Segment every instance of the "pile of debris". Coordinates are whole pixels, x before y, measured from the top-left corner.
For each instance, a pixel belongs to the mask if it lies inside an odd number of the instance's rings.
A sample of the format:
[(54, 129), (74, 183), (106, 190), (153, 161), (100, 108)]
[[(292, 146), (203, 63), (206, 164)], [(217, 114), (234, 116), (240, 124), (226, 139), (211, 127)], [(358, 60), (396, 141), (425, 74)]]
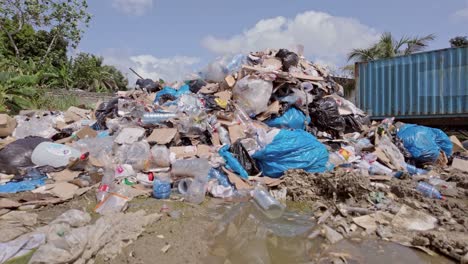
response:
[[(36, 208), (43, 205), (60, 203), (96, 189), (97, 204), (95, 211), (103, 215), (113, 215), (124, 211), (131, 198), (142, 195), (164, 200), (176, 195), (188, 202), (198, 204), (203, 202), (207, 193), (214, 197), (232, 200), (251, 196), (270, 217), (280, 216), (285, 206), (273, 198), (267, 189), (280, 201), (287, 198), (297, 201), (320, 201), (328, 208), (334, 208), (329, 214), (348, 212), (364, 215), (376, 214), (376, 207), (389, 208), (388, 198), (394, 198), (399, 182), (410, 181), (413, 185), (412, 195), (437, 199), (441, 204), (445, 194), (436, 190), (442, 187), (451, 190), (466, 188), (466, 178), (461, 177), (465, 185), (456, 186), (433, 173), (453, 161), (453, 167), (467, 171), (467, 154), (463, 146), (437, 129), (401, 123), (393, 124), (393, 119), (371, 124), (366, 114), (343, 97), (343, 88), (332, 79), (325, 69), (288, 50), (283, 49), (258, 52), (220, 59), (208, 65), (195, 79), (173, 84), (156, 83), (151, 80), (141, 80), (137, 82), (141, 89), (118, 93), (111, 101), (98, 103), (95, 109), (90, 110), (74, 107), (63, 113), (46, 111), (24, 111), (14, 118), (4, 115), (0, 116), (0, 155), (0, 212), (4, 214), (16, 209)], [(35, 255), (45, 251), (42, 247), (52, 247), (44, 238)], [(457, 219), (462, 227), (467, 228), (466, 220)], [(394, 183), (388, 191), (386, 181)], [(457, 256), (468, 253), (466, 247)], [(40, 261), (42, 255), (31, 258)]]

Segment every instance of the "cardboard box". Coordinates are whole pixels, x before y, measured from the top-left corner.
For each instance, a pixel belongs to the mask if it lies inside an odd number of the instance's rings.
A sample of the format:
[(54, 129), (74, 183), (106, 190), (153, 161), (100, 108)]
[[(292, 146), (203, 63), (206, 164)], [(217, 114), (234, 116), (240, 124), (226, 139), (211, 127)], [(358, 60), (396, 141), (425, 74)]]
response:
[(11, 135), (15, 129), (17, 124), (15, 119), (5, 114), (0, 114), (0, 137), (6, 137)]

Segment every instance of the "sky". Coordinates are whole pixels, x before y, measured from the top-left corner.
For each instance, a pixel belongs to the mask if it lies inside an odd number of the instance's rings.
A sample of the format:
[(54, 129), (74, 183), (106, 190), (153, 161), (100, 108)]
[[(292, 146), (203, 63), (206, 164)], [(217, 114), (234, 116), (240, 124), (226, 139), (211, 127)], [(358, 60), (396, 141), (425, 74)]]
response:
[(398, 38), (405, 36), (421, 36), (433, 33), (438, 37), (431, 43), (429, 49), (440, 49), (449, 47), (448, 39), (458, 35), (468, 35), (468, 0), (394, 0), (390, 1), (372, 0), (239, 0), (235, 1), (215, 0), (169, 0), (88, 0), (89, 11), (94, 16), (76, 52), (90, 52), (104, 57), (106, 63), (114, 65), (125, 73), (132, 85), (137, 78), (127, 69), (131, 67), (145, 77), (155, 79), (160, 78), (171, 81), (182, 79), (218, 57), (270, 48), (286, 48), (296, 51), (298, 43), (304, 46), (304, 56), (315, 62), (327, 65), (336, 70), (346, 64), (346, 55), (352, 48), (365, 48), (377, 41), (381, 33), (388, 31)]

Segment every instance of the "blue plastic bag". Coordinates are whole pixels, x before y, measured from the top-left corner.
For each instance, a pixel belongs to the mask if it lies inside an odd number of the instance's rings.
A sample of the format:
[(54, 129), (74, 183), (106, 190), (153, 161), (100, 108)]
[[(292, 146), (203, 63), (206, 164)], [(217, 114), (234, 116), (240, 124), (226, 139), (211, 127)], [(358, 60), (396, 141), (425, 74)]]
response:
[(292, 107), (293, 108), (290, 108), (281, 116), (265, 121), (266, 124), (271, 127), (286, 128), (296, 129), (300, 129), (304, 130), (306, 126), (305, 121), (308, 125), (311, 121), (310, 117), (306, 117), (306, 115), (301, 111), (296, 108)]
[(27, 180), (16, 182), (9, 182), (3, 185), (0, 185), (0, 193), (15, 193), (27, 191), (31, 191), (37, 188), (38, 187), (45, 185), (45, 178), (47, 177), (43, 177), (43, 178), (31, 180)]
[(229, 152), (229, 145), (224, 145), (219, 151), (220, 156), (222, 156), (226, 162), (227, 167), (231, 169), (239, 175), (244, 179), (248, 179), (248, 175), (247, 171), (243, 168), (239, 161)]
[(262, 149), (258, 151), (252, 156), (257, 162), (257, 164), (262, 171), (264, 175), (275, 178), (281, 176), (286, 171), (290, 169), (302, 169), (308, 172), (322, 172), (326, 171), (329, 157), (326, 147), (321, 143), (312, 135), (302, 130), (286, 130), (282, 129), (275, 137), (272, 142)]
[(444, 151), (447, 156), (451, 156), (453, 146), (448, 136), (444, 132), (439, 129), (411, 124), (405, 124), (400, 129), (396, 136), (402, 140), (404, 146), (416, 161), (423, 163), (436, 161), (440, 155), (440, 150)]
[(182, 86), (177, 90), (171, 87), (167, 86), (165, 87), (160, 91), (156, 94), (154, 102), (157, 103), (162, 96), (165, 95), (171, 95), (177, 98), (184, 94), (192, 92), (190, 90), (190, 89), (189, 85), (186, 84)]

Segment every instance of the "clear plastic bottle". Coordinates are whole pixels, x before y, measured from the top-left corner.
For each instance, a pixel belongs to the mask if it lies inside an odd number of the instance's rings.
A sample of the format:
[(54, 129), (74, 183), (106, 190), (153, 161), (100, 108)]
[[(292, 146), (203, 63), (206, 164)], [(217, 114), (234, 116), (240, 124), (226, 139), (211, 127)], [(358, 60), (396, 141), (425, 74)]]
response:
[(68, 165), (71, 158), (79, 158), (82, 154), (77, 150), (65, 145), (49, 142), (42, 142), (36, 147), (32, 153), (31, 158), (33, 163), (39, 166), (44, 166), (46, 165), (54, 167), (60, 167)]
[(375, 161), (371, 163), (369, 169), (369, 173), (372, 175), (388, 175), (393, 176), (393, 170), (392, 170), (389, 168), (376, 161)]
[(171, 181), (168, 173), (161, 173), (156, 175), (154, 180), (153, 183), (153, 196), (157, 199), (167, 199), (170, 197), (171, 191)]
[(176, 118), (178, 115), (175, 113), (157, 112), (153, 112), (155, 113), (144, 113), (142, 117), (141, 118), (141, 122), (144, 124), (158, 124), (172, 118)]
[(221, 124), (217, 123), (215, 124), (215, 128), (218, 133), (220, 140), (223, 145), (229, 145), (231, 144), (229, 134), (228, 132)]
[(404, 164), (407, 166), (405, 166), (409, 174), (414, 175), (424, 175), (428, 173), (428, 171), (423, 169), (421, 169), (409, 164)]
[(102, 201), (106, 196), (106, 195), (114, 189), (114, 180), (115, 178), (113, 169), (107, 168), (104, 173), (101, 183), (98, 189), (97, 195), (96, 197), (98, 202)]
[(254, 200), (262, 210), (262, 211), (267, 217), (271, 219), (275, 219), (280, 217), (283, 215), (285, 207), (278, 201), (270, 195), (268, 191), (263, 187), (261, 185), (257, 185), (255, 189), (251, 192), (251, 196), (252, 196)]
[(416, 190), (423, 194), (425, 196), (431, 198), (445, 200), (445, 197), (441, 195), (441, 194), (435, 187), (430, 184), (423, 182), (419, 182), (416, 188)]

